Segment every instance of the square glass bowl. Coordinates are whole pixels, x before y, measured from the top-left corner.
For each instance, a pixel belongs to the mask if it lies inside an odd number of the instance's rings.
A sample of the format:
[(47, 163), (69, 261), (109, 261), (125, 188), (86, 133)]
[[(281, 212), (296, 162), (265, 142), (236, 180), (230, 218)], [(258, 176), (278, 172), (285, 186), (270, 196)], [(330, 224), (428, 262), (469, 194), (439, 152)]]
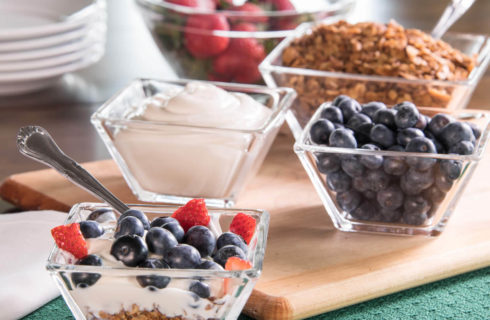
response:
[(244, 93), (271, 109), (272, 113), (262, 126), (254, 130), (229, 129), (182, 124), (171, 122), (140, 120), (131, 117), (140, 113), (146, 99), (156, 94), (183, 87), (192, 80), (168, 81), (146, 80), (136, 80), (99, 108), (93, 115), (91, 120), (134, 194), (141, 200), (146, 202), (185, 203), (193, 198), (204, 198), (209, 206), (224, 207), (232, 206), (238, 194), (247, 182), (259, 169), (280, 127), (284, 123), (285, 114), (295, 98), (295, 91), (289, 88), (270, 89), (263, 86), (232, 84), (209, 82), (227, 91)]
[(311, 117), (319, 105), (325, 101), (332, 101), (338, 94), (345, 94), (362, 103), (373, 101), (381, 101), (388, 105), (392, 105), (404, 101), (411, 101), (418, 106), (452, 109), (460, 109), (466, 106), (478, 82), (484, 73), (490, 60), (490, 41), (488, 36), (458, 33), (447, 33), (441, 38), (453, 47), (470, 56), (476, 54), (478, 55), (477, 64), (470, 74), (468, 79), (463, 81), (443, 81), (437, 80), (407, 79), (395, 77), (356, 74), (340, 72), (331, 72), (282, 66), (282, 54), (292, 41), (310, 33), (313, 27), (310, 22), (299, 26), (296, 31), (281, 42), (265, 59), (258, 67), (261, 72), (265, 82), (271, 88), (278, 86), (294, 88), (298, 94), (298, 98), (291, 109), (292, 114), (288, 114), (287, 121), (295, 137), (300, 135), (302, 129)]
[[(156, 269), (132, 268), (121, 265), (86, 266), (74, 264), (74, 257), (55, 246), (50, 253), (46, 267), (55, 282), (68, 306), (76, 319), (126, 319), (121, 315), (128, 315), (152, 318), (175, 319), (218, 319), (231, 320), (237, 318), (249, 297), (262, 269), (269, 223), (269, 214), (263, 210), (233, 209), (208, 209), (214, 231), (227, 230), (232, 218), (241, 211), (257, 220), (255, 233), (249, 244), (247, 257), (252, 265), (251, 269), (236, 271), (225, 271), (198, 269)], [(93, 210), (109, 207), (99, 203), (82, 203), (74, 206), (69, 213), (65, 224), (83, 221)], [(169, 216), (179, 207), (160, 205), (130, 205), (131, 208), (143, 211), (151, 221), (155, 217)], [(158, 276), (167, 277), (171, 280), (165, 289), (148, 288), (142, 288), (135, 279), (139, 276)], [(198, 279), (210, 285), (212, 298), (200, 298), (188, 291), (190, 281)], [(99, 274), (100, 278), (91, 286), (76, 286), (72, 280), (73, 274), (88, 273)], [(111, 238), (113, 227), (106, 228), (107, 239)]]
[[(414, 235), (437, 236), (443, 231), (476, 167), (482, 157), (490, 133), (488, 114), (431, 108), (418, 108), (421, 113), (430, 116), (439, 113), (447, 113), (459, 121), (472, 122), (481, 130), (481, 135), (475, 144), (475, 152), (469, 155), (422, 153), (340, 148), (317, 145), (310, 141), (309, 133), (311, 125), (318, 119), (323, 108), (318, 108), (294, 145), (294, 149), (313, 184), (327, 212), (336, 228), (343, 231), (397, 234), (402, 235)], [(372, 169), (362, 166), (364, 172), (352, 179), (340, 169), (340, 161), (360, 162), (374, 157), (383, 158), (383, 165), (377, 169)], [(456, 179), (450, 179), (440, 171), (441, 164), (448, 161), (458, 161), (461, 165), (461, 174)], [(379, 205), (380, 197), (378, 190), (390, 190), (389, 198), (380, 199), (397, 199), (403, 203), (398, 209), (390, 210), (384, 209)], [(423, 208), (424, 214), (413, 214), (412, 207)], [(328, 162), (332, 166), (317, 166), (320, 160), (324, 164)], [(422, 170), (417, 170), (418, 165), (423, 166)], [(392, 195), (396, 192), (398, 197)]]

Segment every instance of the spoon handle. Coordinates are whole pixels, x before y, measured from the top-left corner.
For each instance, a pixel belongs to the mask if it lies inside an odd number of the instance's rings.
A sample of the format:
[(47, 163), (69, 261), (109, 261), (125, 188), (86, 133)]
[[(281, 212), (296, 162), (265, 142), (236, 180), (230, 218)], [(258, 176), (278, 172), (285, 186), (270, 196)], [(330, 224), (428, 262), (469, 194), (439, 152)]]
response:
[(431, 36), (436, 39), (440, 39), (445, 32), (470, 8), (475, 0), (452, 0), (450, 4), (448, 5), (438, 21), (436, 25), (431, 32)]
[(130, 208), (117, 198), (108, 190), (94, 177), (75, 161), (69, 157), (58, 147), (53, 139), (44, 128), (37, 126), (28, 126), (20, 128), (17, 138), (17, 146), (20, 152), (26, 156), (49, 166), (56, 170), (71, 181), (85, 189), (110, 205), (121, 214)]

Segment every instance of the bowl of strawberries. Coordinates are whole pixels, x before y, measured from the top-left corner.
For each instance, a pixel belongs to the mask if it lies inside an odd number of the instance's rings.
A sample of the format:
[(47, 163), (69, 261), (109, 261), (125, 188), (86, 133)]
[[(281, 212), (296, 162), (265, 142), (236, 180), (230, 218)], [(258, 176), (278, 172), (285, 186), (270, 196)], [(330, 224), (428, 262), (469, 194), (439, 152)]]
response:
[(257, 67), (270, 51), (300, 23), (321, 21), (327, 19), (331, 21), (345, 17), (354, 4), (354, 0), (320, 0), (313, 2), (307, 1), (275, 0), (136, 0), (141, 13), (157, 45), (178, 76), (183, 78), (244, 83), (262, 83), (262, 77)]

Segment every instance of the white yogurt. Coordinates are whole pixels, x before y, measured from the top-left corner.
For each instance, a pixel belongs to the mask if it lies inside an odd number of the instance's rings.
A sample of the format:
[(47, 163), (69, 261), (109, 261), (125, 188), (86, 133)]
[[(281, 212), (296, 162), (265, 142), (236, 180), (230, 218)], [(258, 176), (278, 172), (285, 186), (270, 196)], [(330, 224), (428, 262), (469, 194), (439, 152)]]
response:
[(195, 82), (188, 84), (185, 88), (178, 90), (173, 89), (147, 100), (136, 118), (144, 120), (164, 122), (175, 124), (153, 130), (131, 127), (117, 133), (114, 138), (114, 144), (124, 159), (132, 174), (143, 189), (154, 193), (179, 196), (213, 198), (221, 199), (229, 197), (236, 181), (243, 180), (238, 169), (244, 166), (249, 168), (253, 155), (249, 155), (252, 143), (262, 143), (253, 140), (251, 134), (236, 131), (210, 130), (178, 126), (178, 124), (244, 130), (253, 130), (262, 127), (271, 116), (271, 110), (247, 95), (239, 93), (231, 93), (210, 84)]

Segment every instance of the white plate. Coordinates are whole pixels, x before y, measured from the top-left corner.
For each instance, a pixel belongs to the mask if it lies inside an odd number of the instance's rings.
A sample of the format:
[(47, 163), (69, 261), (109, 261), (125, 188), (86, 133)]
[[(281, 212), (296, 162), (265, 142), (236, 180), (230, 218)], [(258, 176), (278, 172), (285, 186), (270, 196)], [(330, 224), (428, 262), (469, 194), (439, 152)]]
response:
[(84, 37), (73, 41), (45, 48), (29, 50), (27, 51), (20, 51), (8, 52), (4, 53), (0, 52), (0, 63), (9, 62), (27, 61), (30, 60), (41, 59), (60, 55), (82, 50), (92, 45), (96, 42), (104, 41), (102, 35), (95, 35), (89, 34)]
[(105, 20), (104, 22), (100, 21), (102, 19), (97, 16), (97, 20), (92, 23), (83, 26), (77, 29), (62, 33), (45, 37), (15, 41), (4, 42), (0, 42), (0, 52), (7, 52), (28, 50), (33, 49), (44, 48), (61, 44), (66, 43), (77, 40), (81, 38), (88, 33), (95, 29), (104, 34), (106, 30)]
[(81, 26), (94, 13), (105, 5), (105, 0), (39, 0), (35, 1), (31, 0), (0, 0), (0, 32), (0, 41), (11, 40), (15, 40), (50, 35), (74, 29)]
[(44, 68), (57, 66), (73, 62), (80, 59), (86, 55), (93, 53), (93, 47), (103, 45), (104, 41), (99, 41), (86, 48), (70, 53), (53, 57), (50, 57), (42, 59), (30, 60), (26, 61), (6, 62), (0, 62), (0, 75), (5, 72), (15, 72), (27, 70), (31, 70), (40, 69)]
[(46, 78), (51, 78), (86, 67), (98, 61), (103, 56), (104, 50), (104, 46), (100, 45), (93, 48), (93, 51), (80, 59), (73, 62), (53, 67), (35, 70), (4, 73), (0, 73), (0, 87), (13, 85), (14, 83), (25, 82), (34, 80), (38, 80)]
[(4, 96), (17, 95), (40, 90), (51, 86), (57, 82), (63, 75), (59, 75), (49, 78), (45, 78), (38, 80), (27, 81), (21, 82), (17, 82), (6, 84), (0, 84), (0, 96)]

